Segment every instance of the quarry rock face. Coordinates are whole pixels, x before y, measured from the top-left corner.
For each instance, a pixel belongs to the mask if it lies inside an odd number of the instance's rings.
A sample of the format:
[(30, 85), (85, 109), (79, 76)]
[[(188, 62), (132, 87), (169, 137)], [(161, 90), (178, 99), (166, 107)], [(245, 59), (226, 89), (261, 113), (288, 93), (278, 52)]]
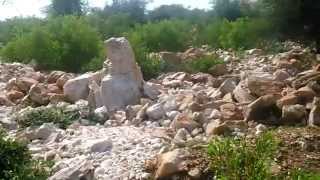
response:
[(108, 74), (102, 79), (101, 86), (101, 94), (103, 103), (109, 110), (124, 107), (127, 105), (140, 103), (139, 102), (141, 95), (141, 91), (143, 87), (143, 79), (141, 71), (136, 62), (134, 54), (132, 49), (128, 41), (124, 38), (111, 38), (105, 42), (108, 56), (107, 62), (106, 63), (108, 67)]

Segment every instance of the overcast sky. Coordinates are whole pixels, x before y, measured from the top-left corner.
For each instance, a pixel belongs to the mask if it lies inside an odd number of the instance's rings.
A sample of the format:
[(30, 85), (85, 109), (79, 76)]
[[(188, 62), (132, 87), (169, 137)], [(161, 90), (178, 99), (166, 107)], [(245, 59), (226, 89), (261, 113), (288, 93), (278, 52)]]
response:
[[(50, 3), (50, 0), (5, 0), (8, 2), (4, 5), (0, 4), (0, 20), (16, 16), (38, 16), (40, 17), (44, 15), (41, 12), (42, 9)], [(147, 8), (152, 9), (161, 5), (166, 4), (182, 4), (186, 7), (194, 8), (207, 9), (208, 9), (210, 0), (153, 0), (153, 3), (149, 4)], [(103, 7), (106, 3), (107, 2), (111, 2), (111, 0), (88, 0), (91, 7)], [(1, 3), (4, 0), (0, 0)]]

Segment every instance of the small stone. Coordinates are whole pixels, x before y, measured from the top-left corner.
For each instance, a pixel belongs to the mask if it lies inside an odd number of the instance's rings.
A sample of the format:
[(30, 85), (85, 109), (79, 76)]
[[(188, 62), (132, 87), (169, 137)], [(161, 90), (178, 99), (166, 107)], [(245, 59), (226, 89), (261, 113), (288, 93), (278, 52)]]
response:
[(156, 104), (150, 107), (146, 110), (146, 113), (148, 117), (154, 120), (157, 120), (163, 118), (165, 116), (165, 112), (163, 108), (162, 104), (158, 103), (159, 104)]
[(201, 173), (200, 169), (196, 168), (194, 168), (188, 172), (188, 174), (191, 178), (196, 179), (200, 179), (201, 177)]
[(181, 149), (176, 149), (176, 150), (162, 154), (159, 156), (157, 164), (157, 169), (155, 174), (155, 178), (157, 179), (164, 178), (177, 173), (184, 171), (184, 165), (185, 161), (189, 155), (190, 154), (186, 151)]
[(229, 130), (229, 127), (225, 126), (227, 125), (223, 123), (219, 120), (213, 120), (207, 125), (206, 130), (206, 134), (207, 136), (216, 135), (222, 135), (226, 134)]
[(183, 128), (187, 129), (190, 132), (192, 132), (192, 130), (200, 126), (199, 124), (190, 118), (188, 114), (179, 114), (172, 122), (170, 126), (171, 127), (177, 130)]
[(167, 113), (167, 117), (171, 120), (173, 120), (176, 116), (180, 114), (180, 112), (178, 111), (171, 111)]

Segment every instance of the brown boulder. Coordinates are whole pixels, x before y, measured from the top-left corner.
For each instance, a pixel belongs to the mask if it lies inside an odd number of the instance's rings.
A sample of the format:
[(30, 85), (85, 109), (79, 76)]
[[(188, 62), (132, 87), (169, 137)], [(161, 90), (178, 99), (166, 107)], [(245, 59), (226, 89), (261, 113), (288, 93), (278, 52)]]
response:
[(223, 135), (229, 132), (230, 131), (229, 127), (226, 124), (219, 120), (211, 120), (213, 121), (209, 122), (206, 128), (206, 132), (205, 130), (207, 136), (216, 135)]
[(55, 84), (49, 84), (47, 87), (47, 91), (50, 93), (63, 94), (62, 90)]
[(223, 120), (242, 120), (243, 118), (242, 110), (237, 105), (233, 103), (229, 103), (225, 104), (221, 106), (220, 105), (220, 110), (222, 117)]
[(250, 104), (249, 104), (244, 113), (245, 119), (247, 121), (251, 121), (251, 120), (264, 124), (270, 124), (275, 125), (279, 124), (279, 120), (281, 117), (281, 111), (277, 106), (276, 104), (278, 97), (277, 97), (273, 95), (267, 95), (259, 98), (255, 101)]
[(223, 64), (219, 64), (215, 65), (209, 69), (209, 73), (213, 76), (220, 76), (224, 75), (228, 73), (227, 66), (224, 62)]
[(191, 81), (194, 83), (208, 83), (208, 82), (213, 80), (214, 78), (209, 74), (202, 73), (199, 73), (191, 75)]
[(281, 82), (275, 81), (271, 79), (267, 78), (259, 78), (255, 77), (251, 76), (253, 77), (248, 77), (247, 81), (249, 90), (251, 94), (255, 95), (255, 96), (259, 97), (270, 94), (281, 94), (282, 91), (285, 86), (285, 84)]
[(52, 72), (51, 72), (47, 78), (47, 83), (51, 84), (56, 83), (59, 78), (65, 74), (66, 74), (65, 72), (61, 71), (54, 71)]
[(187, 170), (186, 167), (185, 161), (187, 160), (189, 156), (189, 152), (185, 151), (187, 150), (180, 149), (176, 149), (173, 151), (169, 152), (159, 155), (157, 159), (157, 165), (156, 170), (157, 168), (155, 175), (155, 179), (160, 179), (165, 178), (170, 176)]
[(31, 86), (33, 86), (33, 85), (38, 83), (39, 82), (31, 78), (22, 77), (18, 79), (17, 78), (15, 82), (17, 87), (22, 91), (24, 92), (28, 92)]
[(29, 99), (33, 102), (38, 104), (39, 105), (47, 105), (49, 102), (49, 98), (47, 90), (47, 88), (44, 84), (40, 83), (33, 85), (30, 89), (28, 95)]
[(25, 94), (19, 91), (14, 90), (10, 90), (12, 91), (9, 91), (6, 95), (9, 100), (13, 102), (15, 102), (20, 99), (22, 99), (25, 95)]
[(16, 105), (7, 98), (8, 97), (2, 96), (0, 95), (0, 105), (3, 106), (13, 106)]
[(64, 84), (65, 85), (67, 81), (73, 78), (73, 75), (69, 74), (67, 74), (67, 73), (62, 75), (57, 79), (56, 84), (59, 88), (63, 89)]
[(299, 74), (292, 83), (292, 86), (296, 89), (298, 89), (305, 86), (311, 82), (314, 81), (319, 81), (320, 79), (320, 72), (316, 71), (314, 71), (310, 70), (312, 71), (307, 71)]
[(191, 132), (196, 128), (201, 126), (198, 123), (193, 120), (192, 119), (188, 114), (184, 113), (181, 114), (177, 115), (173, 121), (172, 122), (170, 126), (172, 128), (177, 130), (183, 128), (187, 129), (190, 133)]
[(303, 105), (307, 104), (308, 102), (312, 102), (313, 98), (317, 95), (316, 94), (311, 88), (307, 87), (303, 87), (283, 97), (279, 100), (278, 99), (277, 105), (280, 107), (282, 107), (286, 105), (302, 104)]

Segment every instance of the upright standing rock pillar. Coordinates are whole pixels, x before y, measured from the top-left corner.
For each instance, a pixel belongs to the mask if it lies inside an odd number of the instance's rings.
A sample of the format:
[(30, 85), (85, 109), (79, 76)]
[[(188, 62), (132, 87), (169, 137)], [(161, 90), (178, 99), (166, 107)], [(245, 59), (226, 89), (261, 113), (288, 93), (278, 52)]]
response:
[(105, 42), (107, 53), (107, 75), (103, 79), (101, 83), (101, 91), (102, 101), (104, 105), (110, 110), (112, 110), (125, 107), (125, 106), (139, 103), (141, 97), (143, 85), (143, 79), (142, 74), (140, 68), (136, 63), (134, 53), (128, 41), (124, 38), (111, 38)]

